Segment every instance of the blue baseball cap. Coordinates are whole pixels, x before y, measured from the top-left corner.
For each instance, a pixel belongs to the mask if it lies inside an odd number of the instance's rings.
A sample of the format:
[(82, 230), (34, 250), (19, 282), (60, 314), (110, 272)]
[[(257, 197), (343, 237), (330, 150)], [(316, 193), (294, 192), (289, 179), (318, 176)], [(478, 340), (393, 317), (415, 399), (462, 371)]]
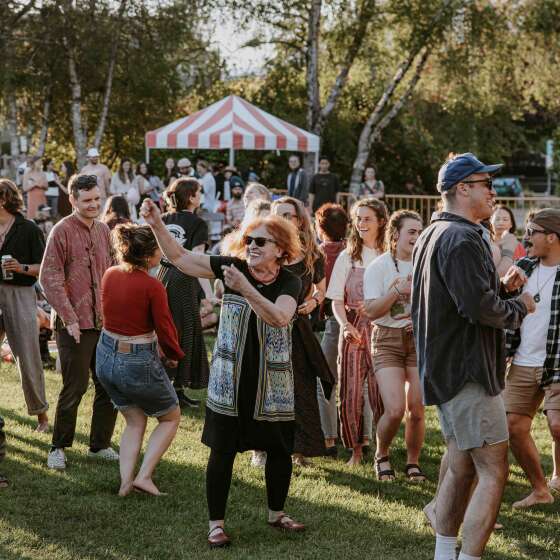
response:
[(485, 173), (494, 174), (500, 170), (504, 164), (500, 164), (486, 165), (479, 160), (471, 153), (464, 153), (455, 156), (445, 162), (441, 167), (438, 174), (438, 179), (437, 188), (440, 193), (448, 190), (461, 181), (471, 175), (477, 173)]

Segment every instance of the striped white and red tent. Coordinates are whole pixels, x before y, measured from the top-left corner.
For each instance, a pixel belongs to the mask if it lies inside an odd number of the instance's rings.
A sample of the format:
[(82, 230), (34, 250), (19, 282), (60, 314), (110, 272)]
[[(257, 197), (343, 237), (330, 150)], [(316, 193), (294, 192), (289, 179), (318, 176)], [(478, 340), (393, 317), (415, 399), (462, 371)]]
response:
[(150, 149), (228, 149), (230, 153), (230, 164), (233, 166), (234, 150), (283, 150), (318, 153), (320, 145), (319, 137), (282, 120), (264, 111), (235, 95), (231, 95), (189, 116), (181, 118), (163, 127), (146, 133), (146, 156), (148, 161)]

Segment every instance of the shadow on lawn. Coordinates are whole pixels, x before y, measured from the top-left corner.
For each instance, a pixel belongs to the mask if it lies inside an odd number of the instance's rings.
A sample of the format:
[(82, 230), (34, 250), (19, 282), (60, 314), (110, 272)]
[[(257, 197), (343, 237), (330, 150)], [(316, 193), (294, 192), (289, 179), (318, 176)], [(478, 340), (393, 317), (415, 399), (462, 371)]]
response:
[[(249, 482), (240, 478), (236, 467), (230, 495), (227, 528), (235, 543), (230, 552), (209, 552), (205, 543), (207, 522), (204, 467), (184, 462), (180, 464), (164, 458), (157, 470), (156, 477), (161, 488), (171, 494), (160, 499), (137, 495), (122, 499), (115, 495), (118, 484), (118, 465), (89, 460), (81, 451), (69, 451), (70, 467), (63, 473), (49, 471), (46, 467), (47, 444), (32, 435), (10, 434), (10, 423), (34, 427), (33, 419), (2, 409), (2, 414), (7, 421), (9, 439), (21, 444), (12, 445), (5, 465), (13, 478), (12, 487), (2, 493), (2, 516), (5, 524), (16, 531), (23, 530), (42, 548), (49, 544), (52, 559), (58, 555), (74, 559), (144, 559), (215, 558), (217, 554), (227, 554), (229, 558), (362, 558), (365, 550), (388, 560), (410, 557), (431, 559), (434, 538), (428, 531), (385, 520), (380, 516), (354, 511), (351, 504), (347, 507), (319, 503), (291, 493), (287, 503), (287, 511), (308, 524), (309, 530), (303, 535), (282, 535), (265, 526), (266, 498), (262, 481)], [(439, 461), (435, 452), (437, 444), (426, 450), (424, 462), (427, 471), (436, 475), (428, 485), (415, 485), (401, 481), (390, 485), (375, 481), (372, 471), (337, 470), (333, 461), (323, 460), (309, 470), (295, 470), (295, 477), (311, 485), (321, 484), (320, 478), (326, 479), (325, 493), (332, 486), (350, 488), (356, 492), (380, 496), (387, 508), (404, 506), (419, 508), (433, 496)], [(558, 533), (558, 521), (545, 523), (541, 513), (531, 515), (517, 514), (507, 519), (505, 537), (509, 528), (531, 540), (522, 542), (512, 535), (517, 547), (532, 558), (554, 558), (550, 549), (537, 543)], [(0, 536), (0, 559), (5, 560), (25, 560), (32, 557), (11, 552)], [(395, 450), (395, 465), (403, 464), (404, 452)], [(495, 552), (489, 556), (497, 560), (510, 560), (507, 555)], [(77, 441), (87, 446), (89, 438), (77, 432)], [(29, 446), (36, 449), (20, 449)]]

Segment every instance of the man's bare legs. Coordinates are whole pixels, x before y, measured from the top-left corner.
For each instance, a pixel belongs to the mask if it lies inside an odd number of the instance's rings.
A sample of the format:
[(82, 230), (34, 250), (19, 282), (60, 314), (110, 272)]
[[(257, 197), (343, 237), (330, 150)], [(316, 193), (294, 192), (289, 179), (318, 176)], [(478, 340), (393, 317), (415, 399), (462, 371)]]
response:
[(464, 515), (462, 537), (462, 552), (475, 557), (481, 557), (495, 524), (499, 510), (505, 485), (508, 477), (508, 441), (492, 445), (486, 445), (480, 448), (470, 450), (478, 481)]
[(554, 490), (560, 492), (560, 411), (554, 410), (547, 410), (547, 419), (551, 435), (553, 439), (552, 446), (553, 467), (553, 471), (551, 479), (549, 483), (549, 487)]
[(424, 513), (434, 532), (436, 532), (436, 503), (438, 495), (446, 473), (448, 469), (448, 454), (447, 449), (441, 459), (439, 472), (438, 481), (436, 492), (433, 498), (423, 509)]
[(522, 468), (529, 480), (533, 490), (527, 497), (513, 504), (513, 508), (525, 508), (542, 503), (552, 503), (554, 499), (547, 485), (544, 473), (541, 465), (539, 452), (531, 435), (532, 418), (530, 416), (512, 413), (508, 413), (508, 425), (510, 436), (510, 443), (511, 449), (517, 461)]

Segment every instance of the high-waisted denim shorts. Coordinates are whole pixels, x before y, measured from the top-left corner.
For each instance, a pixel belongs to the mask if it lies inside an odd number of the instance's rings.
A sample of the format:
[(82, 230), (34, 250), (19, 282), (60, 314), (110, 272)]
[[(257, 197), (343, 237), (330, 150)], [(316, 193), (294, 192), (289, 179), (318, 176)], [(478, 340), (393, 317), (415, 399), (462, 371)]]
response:
[(139, 408), (148, 416), (163, 416), (178, 406), (177, 395), (158, 355), (156, 342), (145, 344), (131, 344), (131, 353), (123, 353), (118, 351), (118, 340), (111, 337), (103, 332), (100, 337), (96, 351), (96, 375), (110, 397), (116, 409), (123, 410), (134, 407)]

